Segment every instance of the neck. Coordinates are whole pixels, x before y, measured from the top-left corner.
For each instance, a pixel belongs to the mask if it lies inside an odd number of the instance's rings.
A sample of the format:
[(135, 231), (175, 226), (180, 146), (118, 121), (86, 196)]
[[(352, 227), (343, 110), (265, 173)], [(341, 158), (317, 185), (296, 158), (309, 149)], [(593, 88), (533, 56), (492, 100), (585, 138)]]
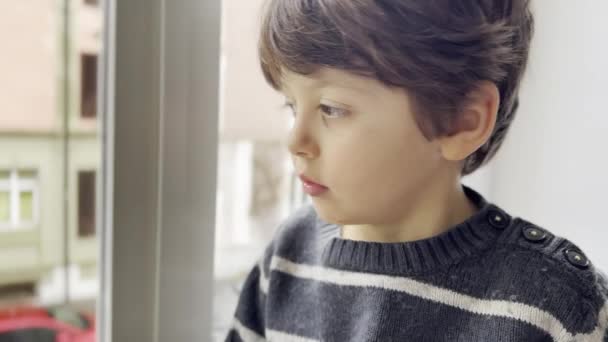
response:
[(472, 216), (478, 209), (466, 196), (459, 181), (450, 186), (436, 186), (419, 195), (404, 211), (397, 222), (386, 222), (370, 224), (345, 225), (341, 227), (341, 237), (345, 239), (375, 242), (405, 242), (425, 239), (442, 233)]

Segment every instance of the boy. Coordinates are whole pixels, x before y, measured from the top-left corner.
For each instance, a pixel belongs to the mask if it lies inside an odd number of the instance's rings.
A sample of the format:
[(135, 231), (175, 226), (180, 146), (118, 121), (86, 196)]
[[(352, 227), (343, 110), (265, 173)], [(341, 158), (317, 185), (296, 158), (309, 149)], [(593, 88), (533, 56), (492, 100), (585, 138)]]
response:
[(459, 181), (489, 161), (499, 148), (516, 113), (519, 84), (526, 65), (534, 23), (527, 0), (270, 0), (264, 14), (259, 47), (262, 69), (268, 82), (284, 95), (295, 119), (287, 144), (296, 170), (313, 201), (290, 216), (282, 225), (243, 285), (229, 341), (608, 341), (608, 286), (604, 276), (574, 243), (519, 217), (514, 217)]

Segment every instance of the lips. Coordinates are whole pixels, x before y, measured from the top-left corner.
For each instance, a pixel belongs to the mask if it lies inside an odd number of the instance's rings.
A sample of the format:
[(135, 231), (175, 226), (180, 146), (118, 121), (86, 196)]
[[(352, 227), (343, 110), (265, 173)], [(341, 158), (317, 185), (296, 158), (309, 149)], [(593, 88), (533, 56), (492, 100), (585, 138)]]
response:
[(326, 186), (315, 181), (307, 177), (302, 174), (299, 175), (299, 176), (302, 181), (303, 182), (308, 185), (318, 187), (327, 188)]

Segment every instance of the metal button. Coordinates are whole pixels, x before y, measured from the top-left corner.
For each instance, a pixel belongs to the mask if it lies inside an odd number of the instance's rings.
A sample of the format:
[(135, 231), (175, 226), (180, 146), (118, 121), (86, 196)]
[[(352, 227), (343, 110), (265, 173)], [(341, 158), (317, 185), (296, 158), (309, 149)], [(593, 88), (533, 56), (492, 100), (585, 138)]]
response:
[(494, 227), (499, 229), (503, 229), (506, 228), (508, 224), (508, 220), (506, 216), (500, 212), (496, 210), (490, 210), (487, 217), (490, 224)]
[(547, 235), (547, 233), (543, 230), (539, 228), (533, 227), (527, 227), (523, 230), (523, 234), (526, 239), (533, 242), (540, 242), (546, 239)]
[(589, 267), (589, 261), (583, 253), (579, 251), (572, 249), (565, 249), (564, 253), (568, 261), (575, 266), (582, 269)]

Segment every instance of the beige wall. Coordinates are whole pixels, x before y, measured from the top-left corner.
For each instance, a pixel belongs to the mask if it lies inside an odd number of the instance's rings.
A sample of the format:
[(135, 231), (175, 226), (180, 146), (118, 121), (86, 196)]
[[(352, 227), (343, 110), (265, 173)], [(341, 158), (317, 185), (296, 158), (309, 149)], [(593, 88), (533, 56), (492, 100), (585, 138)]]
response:
[(37, 131), (49, 130), (58, 125), (56, 95), (57, 89), (57, 66), (59, 53), (57, 41), (58, 33), (58, 19), (55, 15), (55, 1), (49, 0), (41, 0), (35, 1), (0, 1), (0, 11), (2, 19), (0, 23), (0, 41), (2, 45), (0, 56), (0, 103), (2, 107), (0, 114), (0, 130)]

